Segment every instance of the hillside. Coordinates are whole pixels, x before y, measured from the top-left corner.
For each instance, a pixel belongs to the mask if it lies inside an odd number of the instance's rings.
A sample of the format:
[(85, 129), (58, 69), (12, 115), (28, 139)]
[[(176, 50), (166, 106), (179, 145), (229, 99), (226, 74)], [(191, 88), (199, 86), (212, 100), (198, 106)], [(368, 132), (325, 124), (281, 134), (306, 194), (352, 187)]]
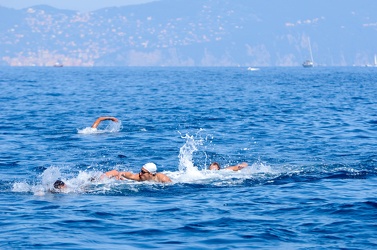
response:
[(58, 61), (66, 66), (298, 66), (309, 57), (308, 41), (310, 38), (315, 62), (320, 65), (335, 66), (365, 65), (372, 62), (373, 56), (377, 51), (377, 17), (373, 11), (377, 9), (377, 1), (367, 0), (357, 2), (338, 0), (327, 1), (273, 0), (163, 0), (156, 2), (133, 6), (108, 8), (86, 13), (57, 9), (47, 6), (33, 6), (29, 8), (18, 10), (0, 7), (0, 65), (23, 66), (52, 66)]

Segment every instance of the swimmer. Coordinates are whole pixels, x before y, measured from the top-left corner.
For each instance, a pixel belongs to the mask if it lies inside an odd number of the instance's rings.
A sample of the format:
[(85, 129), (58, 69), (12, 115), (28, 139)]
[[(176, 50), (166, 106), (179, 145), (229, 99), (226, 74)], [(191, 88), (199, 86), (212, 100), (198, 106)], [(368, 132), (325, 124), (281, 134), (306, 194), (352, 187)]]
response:
[(141, 169), (139, 173), (135, 174), (134, 174), (130, 172), (121, 172), (116, 170), (112, 170), (105, 173), (101, 176), (101, 178), (105, 177), (110, 178), (114, 178), (118, 180), (126, 180), (126, 179), (138, 181), (151, 181), (164, 183), (168, 183), (172, 182), (170, 178), (164, 174), (162, 173), (157, 173), (157, 166), (153, 163), (146, 163)]
[(91, 127), (91, 128), (96, 129), (101, 122), (105, 120), (110, 120), (114, 122), (118, 122), (119, 120), (117, 118), (113, 117), (99, 117), (93, 124)]
[[(249, 165), (245, 162), (243, 162), (239, 164), (234, 166), (225, 167), (224, 169), (227, 170), (238, 171), (248, 166)], [(214, 162), (210, 164), (209, 169), (210, 170), (220, 170), (220, 164), (216, 162)]]

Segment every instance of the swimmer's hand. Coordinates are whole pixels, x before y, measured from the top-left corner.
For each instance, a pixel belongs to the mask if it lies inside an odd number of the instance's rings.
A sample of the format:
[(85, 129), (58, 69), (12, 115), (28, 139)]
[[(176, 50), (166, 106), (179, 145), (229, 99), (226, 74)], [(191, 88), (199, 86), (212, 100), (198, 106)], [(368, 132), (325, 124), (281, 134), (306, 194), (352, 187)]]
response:
[(248, 166), (248, 164), (249, 163), (243, 162), (237, 165), (238, 169), (239, 170), (240, 170)]

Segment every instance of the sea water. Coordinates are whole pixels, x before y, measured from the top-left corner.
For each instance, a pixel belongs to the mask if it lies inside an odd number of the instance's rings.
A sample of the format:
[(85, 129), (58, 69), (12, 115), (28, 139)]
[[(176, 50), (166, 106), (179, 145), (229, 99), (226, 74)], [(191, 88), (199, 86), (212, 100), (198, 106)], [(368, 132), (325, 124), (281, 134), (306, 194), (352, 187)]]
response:
[[(0, 249), (7, 249), (257, 249), (375, 249), (377, 245), (377, 168), (377, 69), (356, 67), (326, 68), (259, 68), (255, 71), (244, 68), (77, 68), (1, 67), (0, 72)], [(102, 173), (113, 169), (138, 173), (142, 165), (148, 162), (156, 163), (159, 171), (170, 177), (173, 182), (168, 184), (100, 179)], [(248, 167), (239, 171), (208, 171), (208, 165), (216, 160), (223, 167), (248, 162)], [(103, 121), (95, 131), (90, 125), (100, 116), (115, 116), (120, 122)], [(57, 178), (67, 183), (68, 188), (61, 192), (51, 192), (53, 184)]]

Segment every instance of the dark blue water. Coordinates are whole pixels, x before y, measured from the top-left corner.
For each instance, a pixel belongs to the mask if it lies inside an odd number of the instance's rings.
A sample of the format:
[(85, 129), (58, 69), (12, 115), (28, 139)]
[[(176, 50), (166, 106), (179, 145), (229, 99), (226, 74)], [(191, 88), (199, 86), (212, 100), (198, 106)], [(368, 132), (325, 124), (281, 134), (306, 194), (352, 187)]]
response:
[[(253, 72), (243, 68), (4, 68), (0, 69), (0, 249), (143, 249), (147, 248), (176, 249), (375, 249), (377, 244), (375, 237), (377, 230), (377, 68), (262, 68)], [(141, 183), (126, 181), (106, 180), (91, 182), (90, 178), (112, 169), (137, 173), (146, 162), (155, 162), (160, 170), (173, 180), (173, 184)], [(208, 171), (207, 167), (214, 160), (225, 166), (247, 161), (250, 166), (238, 172), (226, 171)], [(122, 123), (103, 122), (95, 133), (88, 129), (98, 116), (116, 116)], [(60, 178), (70, 186), (64, 193), (49, 193), (53, 182)]]

